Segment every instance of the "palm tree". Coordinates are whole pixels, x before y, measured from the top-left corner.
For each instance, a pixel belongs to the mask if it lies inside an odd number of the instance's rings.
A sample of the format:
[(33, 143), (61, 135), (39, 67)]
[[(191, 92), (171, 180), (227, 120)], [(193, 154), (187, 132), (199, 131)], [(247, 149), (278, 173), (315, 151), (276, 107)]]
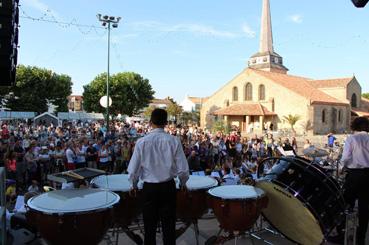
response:
[(294, 127), (295, 124), (299, 121), (301, 117), (298, 115), (292, 115), (290, 114), (287, 116), (282, 117), (289, 123), (293, 132), (295, 132)]

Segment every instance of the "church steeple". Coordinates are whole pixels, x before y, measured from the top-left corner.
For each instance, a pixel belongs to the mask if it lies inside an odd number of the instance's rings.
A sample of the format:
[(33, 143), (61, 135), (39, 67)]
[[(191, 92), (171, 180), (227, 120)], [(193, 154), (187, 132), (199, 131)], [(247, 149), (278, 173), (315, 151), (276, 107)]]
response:
[(269, 52), (273, 53), (274, 51), (273, 46), (273, 42), (272, 27), (271, 20), (270, 5), (269, 0), (264, 0), (263, 3), (261, 23), (260, 43), (260, 47), (259, 51), (260, 53)]
[(269, 71), (273, 72), (277, 72), (286, 74), (288, 70), (283, 64), (283, 58), (274, 51), (273, 43), (272, 26), (271, 17), (270, 4), (269, 0), (263, 0), (262, 15), (261, 22), (260, 43), (259, 52), (255, 54), (249, 59), (248, 66), (251, 68)]

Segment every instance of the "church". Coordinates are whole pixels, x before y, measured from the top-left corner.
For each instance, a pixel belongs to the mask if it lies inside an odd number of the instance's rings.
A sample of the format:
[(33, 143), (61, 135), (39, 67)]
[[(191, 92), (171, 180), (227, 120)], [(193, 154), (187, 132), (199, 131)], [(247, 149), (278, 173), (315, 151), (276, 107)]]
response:
[(248, 62), (248, 67), (242, 71), (226, 84), (212, 95), (202, 104), (201, 113), (201, 126), (209, 129), (216, 120), (224, 120), (227, 124), (238, 126), (243, 133), (260, 132), (265, 128), (276, 130), (291, 128), (285, 117), (289, 115), (297, 116), (299, 120), (294, 127), (296, 131), (305, 132), (312, 134), (342, 133), (349, 130), (352, 117), (359, 116), (369, 116), (369, 101), (361, 97), (362, 91), (361, 85), (354, 76), (337, 79), (316, 80), (288, 74), (288, 69), (284, 66), (282, 57), (274, 51), (273, 42), (270, 6), (269, 0), (263, 0), (260, 41), (259, 52), (251, 56)]

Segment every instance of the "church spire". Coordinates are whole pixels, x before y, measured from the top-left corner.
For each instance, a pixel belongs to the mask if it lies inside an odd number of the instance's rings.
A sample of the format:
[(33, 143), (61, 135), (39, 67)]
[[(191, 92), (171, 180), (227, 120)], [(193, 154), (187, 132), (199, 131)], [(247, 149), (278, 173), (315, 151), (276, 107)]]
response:
[(262, 16), (261, 21), (261, 25), (260, 44), (260, 48), (259, 53), (267, 52), (274, 53), (273, 46), (272, 25), (271, 21), (270, 4), (269, 0), (263, 0)]
[(251, 68), (273, 72), (283, 73), (286, 74), (288, 70), (283, 64), (283, 58), (274, 51), (273, 44), (272, 23), (271, 19), (270, 2), (269, 0), (263, 0), (262, 13), (261, 24), (260, 43), (259, 52), (255, 54), (250, 58), (247, 65)]

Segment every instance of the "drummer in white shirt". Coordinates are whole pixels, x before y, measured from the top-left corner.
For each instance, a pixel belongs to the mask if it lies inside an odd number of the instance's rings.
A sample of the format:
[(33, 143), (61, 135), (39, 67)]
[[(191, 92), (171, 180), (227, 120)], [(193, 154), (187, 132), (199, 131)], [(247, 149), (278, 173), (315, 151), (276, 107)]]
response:
[(368, 193), (369, 180), (369, 119), (364, 117), (359, 117), (354, 119), (351, 124), (351, 128), (354, 134), (349, 136), (346, 141), (345, 144), (341, 161), (342, 161), (348, 173), (346, 176), (344, 188), (344, 196), (347, 203), (352, 207), (357, 199), (358, 203), (358, 212), (359, 224), (356, 236), (358, 245), (365, 245), (365, 238), (368, 227), (369, 215), (369, 191)]
[(137, 141), (134, 152), (128, 167), (129, 179), (132, 185), (132, 189), (131, 193), (135, 193), (139, 179), (143, 180), (143, 212), (145, 236), (145, 245), (156, 245), (156, 232), (158, 221), (161, 221), (163, 233), (163, 245), (176, 245), (175, 227), (176, 219), (176, 187), (174, 179), (177, 175), (180, 181), (180, 186), (184, 188), (189, 176), (189, 170), (187, 161), (181, 144), (178, 138), (165, 133), (164, 128), (167, 123), (167, 112), (162, 109), (154, 109), (151, 115), (151, 122), (153, 129), (151, 133)]

